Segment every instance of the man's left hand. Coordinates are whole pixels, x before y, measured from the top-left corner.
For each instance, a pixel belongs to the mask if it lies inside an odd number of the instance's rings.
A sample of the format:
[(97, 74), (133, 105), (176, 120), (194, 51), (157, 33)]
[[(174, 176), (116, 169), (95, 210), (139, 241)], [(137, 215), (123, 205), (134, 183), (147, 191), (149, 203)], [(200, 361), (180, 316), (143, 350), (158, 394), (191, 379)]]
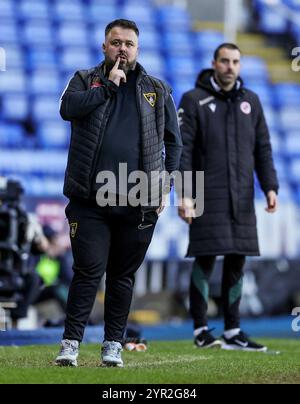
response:
[(278, 205), (278, 200), (277, 195), (275, 191), (269, 191), (267, 195), (267, 207), (265, 210), (269, 213), (274, 213), (277, 211)]

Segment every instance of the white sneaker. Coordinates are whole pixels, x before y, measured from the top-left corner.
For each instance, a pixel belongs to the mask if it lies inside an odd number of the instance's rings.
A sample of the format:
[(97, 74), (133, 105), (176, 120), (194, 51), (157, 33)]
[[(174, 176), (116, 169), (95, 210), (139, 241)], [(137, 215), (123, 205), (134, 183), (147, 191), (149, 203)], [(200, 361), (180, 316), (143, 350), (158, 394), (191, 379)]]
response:
[(55, 361), (56, 365), (61, 366), (70, 366), (77, 367), (77, 360), (79, 353), (79, 342), (75, 340), (71, 340), (63, 339), (61, 342), (61, 347), (60, 352)]
[(222, 345), (222, 349), (227, 350), (236, 350), (252, 352), (265, 352), (267, 351), (267, 347), (263, 345), (257, 343), (249, 339), (249, 338), (244, 332), (240, 331), (239, 334), (236, 335), (229, 339), (228, 339), (223, 335), (224, 342)]
[(123, 367), (124, 365), (121, 356), (122, 349), (122, 345), (118, 342), (112, 341), (104, 341), (102, 348), (101, 354), (102, 360), (102, 364), (105, 366), (119, 367)]

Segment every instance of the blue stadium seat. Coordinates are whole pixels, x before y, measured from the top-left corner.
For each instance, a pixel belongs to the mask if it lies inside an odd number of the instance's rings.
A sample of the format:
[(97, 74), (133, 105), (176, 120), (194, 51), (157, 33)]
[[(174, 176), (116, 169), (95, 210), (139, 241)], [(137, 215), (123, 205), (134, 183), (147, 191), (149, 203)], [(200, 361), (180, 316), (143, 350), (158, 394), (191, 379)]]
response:
[(294, 23), (291, 28), (291, 33), (297, 44), (299, 44), (300, 42), (300, 28), (298, 24), (297, 25)]
[(281, 109), (280, 108), (279, 117), (280, 115), (280, 120), (282, 127), (283, 130), (299, 130), (299, 107), (286, 107)]
[[(105, 6), (105, 7), (109, 6), (115, 8), (119, 7), (120, 3), (120, 0), (101, 0), (101, 6)], [(100, 4), (99, 0), (89, 0), (89, 4), (93, 7), (98, 5)], [(126, 1), (128, 0), (124, 0)]]
[(203, 69), (210, 69), (212, 68), (212, 64), (213, 56), (211, 52), (209, 53), (204, 54), (201, 56), (195, 56), (194, 61), (195, 65), (196, 64), (198, 72)]
[(99, 24), (100, 23), (106, 25), (110, 22), (118, 18), (119, 12), (119, 10), (113, 2), (108, 2), (104, 4), (103, 2), (95, 1), (90, 4), (87, 9), (87, 21), (93, 23)]
[(266, 6), (265, 1), (259, 0), (261, 1), (256, 2), (258, 6), (260, 19), (259, 23), (259, 27), (263, 32), (273, 34), (282, 34), (286, 32), (288, 27), (288, 21), (284, 15), (282, 15), (281, 11), (277, 8), (275, 2), (272, 6), (272, 2)]
[(243, 56), (241, 61), (242, 71), (241, 73), (242, 77), (245, 77), (245, 80), (254, 80), (257, 78), (260, 80), (265, 80), (263, 81), (268, 82), (269, 78), (269, 74), (268, 69), (265, 62), (262, 58), (253, 56)]
[(159, 35), (155, 29), (151, 28), (149, 29), (142, 29), (140, 33), (139, 40), (139, 45), (141, 50), (144, 51), (157, 51), (158, 43), (159, 43), (161, 39)]
[(33, 197), (56, 197), (62, 194), (62, 189), (63, 185), (61, 177), (56, 179), (48, 176), (23, 176), (22, 180), (22, 184), (24, 184), (25, 191), (26, 195)]
[(274, 130), (277, 131), (281, 129), (280, 124), (280, 120), (278, 119), (278, 115), (276, 110), (273, 107), (269, 106), (263, 106), (264, 113), (267, 124), (270, 130)]
[(51, 120), (60, 119), (59, 110), (59, 97), (57, 96), (48, 96), (44, 95), (42, 96), (36, 97), (33, 102), (32, 108), (33, 118), (38, 122), (44, 120)]
[(2, 24), (4, 19), (5, 20), (6, 20), (14, 18), (15, 14), (15, 4), (13, 0), (2, 0), (0, 3), (0, 27)]
[(300, 205), (300, 186), (295, 186), (294, 188), (295, 202), (298, 205)]
[(79, 48), (81, 47), (70, 47), (63, 49), (59, 57), (60, 63), (60, 67), (61, 71), (65, 71), (85, 69), (94, 66), (94, 61), (93, 56), (89, 49), (85, 47)]
[(69, 126), (61, 120), (59, 121), (45, 121), (41, 122), (38, 128), (38, 134), (39, 144), (41, 147), (46, 149), (51, 148), (66, 148), (69, 142), (70, 136), (69, 131)]
[(274, 94), (276, 98), (276, 104), (281, 108), (289, 107), (289, 106), (293, 107), (297, 107), (299, 105), (300, 93), (300, 85), (295, 83), (280, 83), (278, 84), (274, 84), (273, 89), (274, 87)]
[(165, 74), (165, 62), (163, 57), (157, 52), (144, 52), (142, 51), (139, 56), (139, 62), (141, 63), (148, 73), (159, 78), (163, 78)]
[(127, 19), (129, 19), (135, 21), (137, 25), (141, 30), (148, 27), (152, 27), (155, 21), (155, 17), (154, 13), (153, 8), (145, 5), (146, 4), (132, 3), (125, 3), (125, 5), (122, 11), (122, 16)]
[(283, 146), (283, 142), (278, 132), (271, 130), (270, 133), (270, 137), (273, 153), (273, 154), (277, 156), (281, 156), (282, 154)]
[(61, 92), (60, 97), (67, 86), (69, 82), (72, 78), (74, 75), (75, 71), (73, 69), (72, 71), (68, 71), (64, 72), (65, 73), (61, 75), (61, 87), (63, 90)]
[(105, 30), (107, 23), (108, 22), (101, 22), (101, 23), (96, 25), (93, 32), (91, 36), (91, 45), (98, 47), (100, 53), (100, 50), (105, 39)]
[(280, 191), (279, 195), (280, 203), (292, 202), (294, 198), (294, 192), (293, 188), (289, 183), (285, 181), (281, 181), (280, 186)]
[(28, 97), (26, 93), (14, 94), (7, 93), (3, 95), (2, 102), (2, 112), (6, 119), (11, 120), (24, 120), (28, 115), (29, 106), (28, 103)]
[(24, 19), (24, 20), (34, 18), (42, 19), (46, 20), (49, 19), (49, 10), (48, 1), (46, 0), (39, 0), (38, 2), (34, 0), (20, 0), (16, 8), (17, 13), (18, 17)]
[(199, 54), (208, 53), (211, 60), (213, 59), (213, 53), (216, 48), (221, 44), (225, 42), (224, 34), (220, 32), (217, 31), (207, 30), (208, 31), (198, 32), (194, 34), (194, 39), (193, 46), (196, 46), (196, 50), (197, 54)]
[(6, 150), (0, 150), (0, 172), (4, 169), (11, 173), (18, 175), (39, 175), (60, 176), (62, 179), (65, 170), (67, 159), (67, 152), (55, 150), (56, 151), (40, 151)]
[(162, 6), (157, 9), (157, 14), (158, 22), (161, 27), (167, 31), (178, 31), (176, 32), (189, 31), (191, 28), (191, 18), (186, 9), (186, 8), (178, 6)]
[(0, 72), (0, 93), (12, 92), (16, 93), (25, 92), (27, 89), (26, 77), (23, 70), (17, 69), (10, 69), (5, 72)]
[(85, 23), (75, 23), (68, 22), (66, 23), (62, 23), (59, 27), (57, 31), (57, 43), (60, 46), (89, 46), (89, 37)]
[(15, 45), (9, 45), (5, 46), (6, 62), (6, 70), (8, 71), (12, 69), (22, 69), (24, 66), (24, 54), (22, 48), (17, 44)]
[[(3, 148), (14, 148), (21, 147), (23, 139), (24, 134), (24, 130), (21, 125), (16, 124), (0, 123), (0, 147)], [(5, 167), (4, 161), (1, 161), (1, 162), (1, 167)], [(0, 159), (1, 160), (1, 156)]]
[(79, 0), (56, 0), (53, 5), (53, 17), (55, 21), (83, 21), (85, 16), (85, 9), (83, 3)]
[(54, 70), (50, 70), (43, 69), (41, 70), (37, 70), (33, 71), (29, 79), (29, 87), (31, 94), (35, 95), (40, 94), (55, 94), (55, 95), (59, 94), (62, 90), (59, 74), (56, 69)]
[(285, 159), (281, 157), (275, 156), (274, 163), (275, 163), (275, 167), (277, 171), (278, 178), (280, 183), (283, 181), (287, 181), (289, 177), (289, 167)]
[(170, 84), (172, 84), (173, 94), (174, 100), (177, 107), (178, 107), (182, 97), (184, 93), (193, 89), (194, 89), (195, 85), (195, 78), (194, 80), (190, 78), (191, 79), (186, 79), (178, 81), (179, 80), (175, 80)]
[[(146, 8), (148, 8), (152, 7), (152, 8), (156, 7), (155, 2), (157, 0), (119, 0), (119, 4), (123, 5), (124, 6), (133, 6), (137, 5), (138, 6), (142, 6)], [(97, 0), (92, 0), (95, 1)], [(108, 0), (104, 0), (106, 1)], [(114, 0), (116, 1), (118, 0)]]
[[(275, 103), (274, 100), (273, 90), (272, 86), (268, 85), (268, 83), (264, 82), (264, 81), (260, 83), (255, 80), (245, 80), (245, 87), (246, 87), (257, 94), (263, 106), (273, 107)], [(243, 78), (243, 70), (241, 73), (241, 77)]]
[(198, 66), (196, 66), (193, 59), (186, 57), (171, 57), (168, 59), (167, 66), (168, 70), (167, 71), (169, 75), (170, 79), (175, 78), (179, 81), (184, 78), (188, 77), (190, 80), (190, 78), (194, 78), (195, 79), (198, 73)]
[(299, 130), (293, 130), (295, 131), (290, 131), (286, 133), (285, 137), (284, 148), (284, 153), (285, 153), (287, 157), (299, 157), (300, 159), (300, 135)]
[(283, 3), (294, 10), (295, 11), (300, 12), (300, 4), (299, 0), (282, 0)]
[(296, 183), (300, 184), (300, 158), (295, 158), (291, 160), (290, 169), (289, 175), (291, 180), (292, 181)]
[(31, 70), (38, 69), (46, 68), (51, 69), (58, 69), (57, 51), (54, 47), (44, 46), (34, 46), (29, 49), (26, 53), (26, 59), (27, 63), (26, 64), (27, 68)]
[(14, 19), (5, 19), (3, 22), (1, 16), (0, 19), (0, 46), (5, 48), (7, 44), (18, 44), (20, 37), (18, 34), (17, 24), (16, 24)]
[(166, 32), (163, 39), (163, 44), (165, 52), (170, 56), (176, 56), (193, 57), (193, 44), (192, 37), (190, 33), (180, 32), (174, 33), (176, 32)]
[(36, 169), (36, 172), (40, 172), (42, 174), (59, 175), (61, 179), (64, 174), (66, 166), (67, 160), (67, 151), (59, 151), (42, 151), (38, 153), (37, 158), (34, 165)]
[(21, 39), (22, 43), (26, 45), (33, 46), (37, 45), (50, 46), (53, 44), (53, 37), (54, 33), (52, 29), (51, 25), (48, 20), (41, 21), (43, 20), (37, 19), (39, 20), (27, 20), (24, 24)]

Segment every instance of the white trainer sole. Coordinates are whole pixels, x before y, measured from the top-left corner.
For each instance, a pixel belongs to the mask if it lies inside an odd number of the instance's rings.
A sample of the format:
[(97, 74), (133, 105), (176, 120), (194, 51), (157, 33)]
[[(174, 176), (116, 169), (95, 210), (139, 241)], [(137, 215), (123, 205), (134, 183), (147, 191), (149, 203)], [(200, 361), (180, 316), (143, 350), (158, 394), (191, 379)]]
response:
[(205, 349), (213, 348), (217, 349), (221, 348), (222, 344), (222, 342), (218, 340), (217, 340), (212, 343), (208, 345), (203, 346), (203, 345), (200, 344), (199, 341), (196, 340), (196, 348)]
[(227, 343), (222, 343), (221, 347), (223, 350), (234, 351), (234, 350), (237, 351), (254, 352), (267, 352), (267, 347), (265, 347), (258, 349), (244, 347), (236, 345), (235, 346), (226, 344)]

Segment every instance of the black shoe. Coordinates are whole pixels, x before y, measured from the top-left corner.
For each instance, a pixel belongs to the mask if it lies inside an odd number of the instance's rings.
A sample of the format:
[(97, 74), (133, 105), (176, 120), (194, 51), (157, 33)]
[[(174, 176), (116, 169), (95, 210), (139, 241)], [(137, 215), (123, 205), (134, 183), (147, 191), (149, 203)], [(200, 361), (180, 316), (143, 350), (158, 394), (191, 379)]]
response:
[(222, 344), (221, 341), (218, 340), (213, 337), (211, 333), (212, 330), (205, 330), (200, 333), (194, 340), (195, 345), (199, 348), (220, 348)]
[(256, 343), (250, 340), (247, 335), (240, 331), (239, 334), (238, 334), (233, 337), (229, 339), (225, 338), (224, 334), (223, 336), (224, 342), (222, 345), (222, 349), (227, 350), (238, 350), (258, 352), (265, 352), (267, 351), (267, 347)]

